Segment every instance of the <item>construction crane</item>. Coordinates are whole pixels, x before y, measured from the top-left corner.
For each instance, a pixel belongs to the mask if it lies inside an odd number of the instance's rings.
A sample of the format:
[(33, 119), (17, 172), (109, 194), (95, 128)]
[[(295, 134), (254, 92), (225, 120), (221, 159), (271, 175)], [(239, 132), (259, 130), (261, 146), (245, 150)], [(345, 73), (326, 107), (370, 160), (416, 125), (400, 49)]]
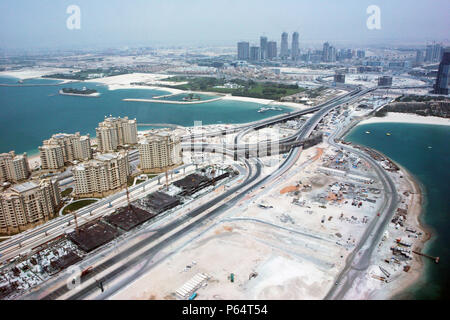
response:
[(79, 234), (79, 230), (78, 226), (77, 217), (76, 210), (73, 212), (74, 216), (75, 225), (75, 229), (77, 233), (78, 234)]
[(126, 185), (126, 192), (128, 207), (129, 210), (132, 210), (130, 198), (129, 194), (128, 183)]
[(168, 192), (169, 188), (168, 177), (168, 173), (167, 166), (165, 171), (166, 185), (166, 189)]

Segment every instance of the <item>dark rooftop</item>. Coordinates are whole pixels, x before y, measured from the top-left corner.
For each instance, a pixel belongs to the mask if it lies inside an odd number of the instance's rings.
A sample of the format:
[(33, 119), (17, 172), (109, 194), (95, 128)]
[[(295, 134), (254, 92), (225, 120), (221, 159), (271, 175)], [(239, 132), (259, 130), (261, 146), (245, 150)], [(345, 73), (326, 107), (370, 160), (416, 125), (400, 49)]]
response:
[(143, 223), (156, 215), (156, 214), (147, 211), (136, 207), (132, 205), (133, 206), (119, 208), (117, 213), (114, 213), (105, 218), (107, 222), (120, 228), (126, 231), (128, 231), (137, 226)]
[(83, 226), (79, 228), (79, 232), (75, 231), (69, 234), (69, 239), (73, 242), (81, 249), (86, 252), (89, 252), (109, 242), (118, 236), (118, 232), (112, 227), (101, 222), (94, 222)]

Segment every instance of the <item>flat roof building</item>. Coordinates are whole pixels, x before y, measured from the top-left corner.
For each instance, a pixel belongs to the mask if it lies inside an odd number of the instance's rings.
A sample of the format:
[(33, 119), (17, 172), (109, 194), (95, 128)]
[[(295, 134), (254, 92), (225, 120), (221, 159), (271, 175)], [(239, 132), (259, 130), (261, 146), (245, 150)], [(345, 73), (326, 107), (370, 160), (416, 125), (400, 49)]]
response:
[(249, 42), (238, 42), (237, 47), (238, 52), (237, 56), (238, 60), (248, 60), (250, 55), (249, 46)]
[(444, 51), (441, 62), (439, 66), (436, 82), (436, 83), (434, 87), (434, 93), (437, 94), (441, 94), (448, 95), (449, 93), (449, 88), (448, 90), (449, 84), (450, 62), (450, 48), (446, 48)]
[(117, 190), (125, 187), (127, 183), (127, 179), (130, 173), (130, 171), (127, 152), (122, 151), (118, 153), (100, 154), (96, 155), (92, 160), (80, 164), (72, 168), (73, 177), (75, 181), (75, 187), (74, 192), (77, 197), (82, 197), (105, 196), (110, 194)]
[(143, 139), (139, 141), (138, 147), (140, 158), (140, 167), (143, 172), (163, 172), (168, 168), (173, 166), (180, 165), (182, 161), (181, 140), (179, 136), (165, 132), (155, 134), (146, 134)]
[(46, 179), (39, 182), (27, 182), (20, 184), (14, 185), (0, 193), (0, 231), (3, 233), (12, 233), (19, 232), (34, 226), (39, 223), (46, 221), (56, 214), (61, 205), (61, 199), (60, 190), (57, 181)]
[(70, 163), (76, 160), (81, 161), (85, 161), (92, 158), (92, 153), (89, 134), (82, 137), (79, 132), (73, 134), (59, 133), (55, 134), (49, 139), (44, 141), (42, 146), (39, 147), (41, 163), (41, 168), (44, 170), (59, 170), (63, 168), (65, 164)]
[(136, 119), (131, 120), (126, 117), (122, 118), (118, 117), (105, 117), (104, 121), (100, 123), (96, 129), (97, 141), (98, 146), (97, 150), (101, 152), (110, 152), (117, 151), (119, 146), (133, 145), (137, 144), (137, 124)]
[(0, 182), (6, 182), (6, 181), (15, 183), (24, 180), (28, 179), (31, 174), (28, 162), (27, 154), (25, 153), (21, 155), (16, 155), (14, 151), (10, 151), (9, 153), (4, 153), (0, 154)]

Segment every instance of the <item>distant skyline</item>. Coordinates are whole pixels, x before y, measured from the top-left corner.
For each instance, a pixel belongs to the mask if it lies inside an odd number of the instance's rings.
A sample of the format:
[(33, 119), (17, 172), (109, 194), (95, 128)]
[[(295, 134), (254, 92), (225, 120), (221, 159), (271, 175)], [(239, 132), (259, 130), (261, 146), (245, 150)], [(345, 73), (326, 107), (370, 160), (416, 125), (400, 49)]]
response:
[[(289, 43), (294, 31), (300, 32), (300, 49), (304, 43), (318, 43), (326, 41), (338, 45), (359, 44), (363, 45), (376, 44), (410, 43), (419, 44), (434, 40), (448, 43), (450, 26), (450, 2), (446, 0), (425, 1), (421, 0), (369, 0), (317, 0), (313, 1), (291, 0), (272, 1), (250, 0), (243, 1), (235, 0), (131, 0), (127, 1), (115, 0), (98, 0), (94, 1), (80, 0), (39, 0), (0, 0), (0, 49), (70, 49), (133, 46), (233, 46), (239, 41), (249, 41), (251, 45), (259, 45), (259, 36), (264, 35), (280, 44), (281, 32), (289, 32)], [(69, 15), (65, 11), (69, 5), (78, 5), (81, 10), (81, 30), (70, 30), (65, 26)], [(374, 4), (381, 8), (381, 30), (370, 30), (365, 26), (369, 16), (366, 12), (367, 7)]]

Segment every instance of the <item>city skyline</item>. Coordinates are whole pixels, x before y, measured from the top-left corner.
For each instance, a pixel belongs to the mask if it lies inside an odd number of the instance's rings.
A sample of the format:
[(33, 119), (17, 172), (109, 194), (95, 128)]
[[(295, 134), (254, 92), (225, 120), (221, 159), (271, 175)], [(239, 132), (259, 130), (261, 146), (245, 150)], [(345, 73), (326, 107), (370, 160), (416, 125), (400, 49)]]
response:
[[(397, 1), (393, 3), (384, 0), (377, 3), (381, 12), (381, 30), (369, 30), (365, 24), (369, 16), (365, 10), (372, 4), (368, 1), (347, 1), (343, 4), (325, 0), (313, 3), (309, 1), (285, 1), (261, 5), (254, 0), (239, 4), (240, 10), (234, 12), (230, 11), (236, 1), (232, 0), (226, 3), (212, 2), (201, 0), (190, 3), (178, 1), (167, 3), (135, 1), (135, 5), (125, 5), (117, 1), (99, 2), (92, 3), (82, 0), (76, 4), (81, 10), (80, 30), (69, 30), (66, 26), (67, 19), (71, 16), (66, 12), (71, 3), (65, 0), (57, 3), (49, 1), (34, 2), (25, 0), (15, 3), (10, 2), (0, 4), (0, 22), (1, 30), (0, 50), (46, 48), (51, 49), (120, 46), (227, 46), (244, 39), (255, 39), (255, 44), (261, 35), (277, 40), (281, 32), (299, 32), (303, 42), (322, 42), (332, 38), (335, 43), (381, 44), (391, 42), (403, 43), (441, 41), (447, 41), (448, 15), (445, 10), (430, 10), (428, 5), (417, 1)], [(439, 0), (434, 5), (436, 9), (444, 6), (446, 2)], [(242, 28), (238, 21), (247, 21), (246, 28)], [(270, 28), (267, 27), (267, 21), (271, 21)], [(397, 16), (399, 11), (405, 14)], [(248, 11), (253, 13), (250, 18)], [(283, 14), (278, 13), (283, 8)]]

